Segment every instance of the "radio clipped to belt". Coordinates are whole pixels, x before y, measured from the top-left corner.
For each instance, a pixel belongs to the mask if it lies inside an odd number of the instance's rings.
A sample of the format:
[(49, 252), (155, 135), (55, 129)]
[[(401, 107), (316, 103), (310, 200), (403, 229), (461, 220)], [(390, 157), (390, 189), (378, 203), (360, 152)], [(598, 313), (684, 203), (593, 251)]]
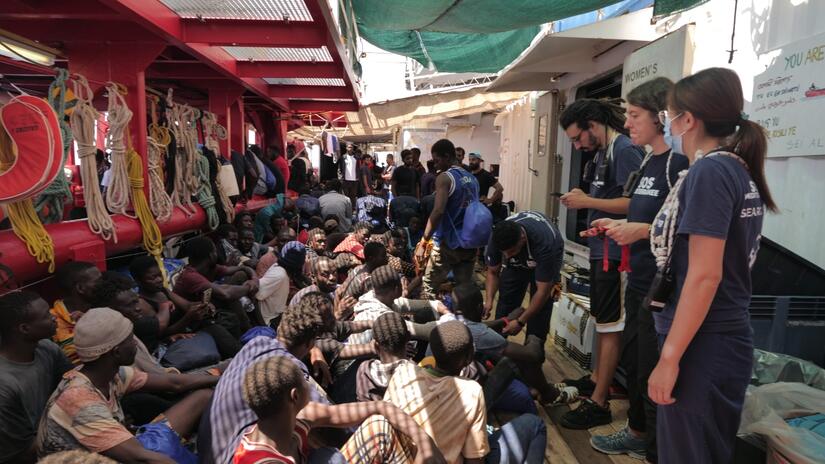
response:
[[(596, 237), (603, 240), (603, 271), (605, 272), (609, 271), (609, 244), (610, 240), (606, 233), (606, 229), (602, 227), (593, 227), (584, 231), (584, 235), (588, 237)], [(621, 247), (621, 258), (618, 270), (620, 272), (632, 272), (630, 264), (630, 248), (628, 244)]]

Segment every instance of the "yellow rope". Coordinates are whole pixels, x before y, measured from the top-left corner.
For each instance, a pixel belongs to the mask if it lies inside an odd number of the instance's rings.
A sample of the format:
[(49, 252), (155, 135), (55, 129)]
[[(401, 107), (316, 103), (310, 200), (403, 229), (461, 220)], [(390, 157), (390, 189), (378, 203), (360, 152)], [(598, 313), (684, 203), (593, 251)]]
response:
[(134, 149), (129, 149), (127, 156), (127, 166), (129, 183), (131, 190), (131, 197), (132, 203), (135, 213), (141, 224), (143, 245), (146, 250), (155, 258), (166, 282), (167, 278), (165, 268), (162, 259), (162, 252), (163, 246), (161, 233), (147, 202), (144, 190), (144, 184), (142, 160), (138, 154)]
[[(49, 263), (48, 272), (52, 273), (55, 269), (55, 262), (54, 245), (52, 239), (48, 234), (36, 212), (31, 198), (4, 205), (5, 213), (9, 218), (15, 235), (26, 244), (28, 252), (35, 258), (38, 263)], [(4, 172), (13, 164), (16, 157), (13, 142), (4, 129), (0, 129), (0, 172)]]

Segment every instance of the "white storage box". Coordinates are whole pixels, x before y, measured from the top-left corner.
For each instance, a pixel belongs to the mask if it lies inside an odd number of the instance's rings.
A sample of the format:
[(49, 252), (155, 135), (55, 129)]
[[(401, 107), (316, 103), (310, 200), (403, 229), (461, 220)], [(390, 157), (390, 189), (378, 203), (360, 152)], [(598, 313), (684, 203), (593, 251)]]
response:
[(556, 346), (584, 369), (590, 369), (593, 362), (593, 352), (596, 331), (595, 320), (589, 316), (589, 299), (580, 295), (569, 293), (563, 293), (559, 301), (555, 303), (550, 326), (550, 336)]

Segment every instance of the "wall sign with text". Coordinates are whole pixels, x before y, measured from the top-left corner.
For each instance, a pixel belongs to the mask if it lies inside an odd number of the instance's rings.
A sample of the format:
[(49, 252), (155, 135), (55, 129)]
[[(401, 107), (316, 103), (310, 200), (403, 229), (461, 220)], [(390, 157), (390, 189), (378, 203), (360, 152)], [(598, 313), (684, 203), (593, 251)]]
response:
[(769, 138), (768, 157), (777, 157), (820, 155), (825, 154), (825, 125), (821, 116), (825, 108), (825, 33), (786, 45), (768, 66), (765, 72), (756, 76), (754, 80), (754, 88), (749, 119), (758, 123), (766, 128)]

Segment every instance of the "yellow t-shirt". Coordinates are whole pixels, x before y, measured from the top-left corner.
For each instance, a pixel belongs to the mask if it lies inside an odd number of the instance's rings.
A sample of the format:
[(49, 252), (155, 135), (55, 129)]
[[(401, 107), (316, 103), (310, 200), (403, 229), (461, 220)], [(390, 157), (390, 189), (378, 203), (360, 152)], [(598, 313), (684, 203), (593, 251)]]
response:
[(485, 457), (489, 452), (489, 448), (486, 425), (486, 409), (481, 386), (477, 382), (452, 376), (441, 376), (411, 363), (402, 363), (394, 372), (383, 399), (392, 403), (411, 416), (422, 429), (433, 439), (448, 463), (461, 463), (466, 458), (471, 459)]
[(70, 361), (76, 365), (80, 364), (79, 360), (76, 353), (74, 342), (75, 325), (76, 321), (72, 319), (71, 315), (62, 300), (56, 300), (53, 306), (50, 310), (51, 314), (56, 318), (57, 328), (53, 340), (61, 349)]

